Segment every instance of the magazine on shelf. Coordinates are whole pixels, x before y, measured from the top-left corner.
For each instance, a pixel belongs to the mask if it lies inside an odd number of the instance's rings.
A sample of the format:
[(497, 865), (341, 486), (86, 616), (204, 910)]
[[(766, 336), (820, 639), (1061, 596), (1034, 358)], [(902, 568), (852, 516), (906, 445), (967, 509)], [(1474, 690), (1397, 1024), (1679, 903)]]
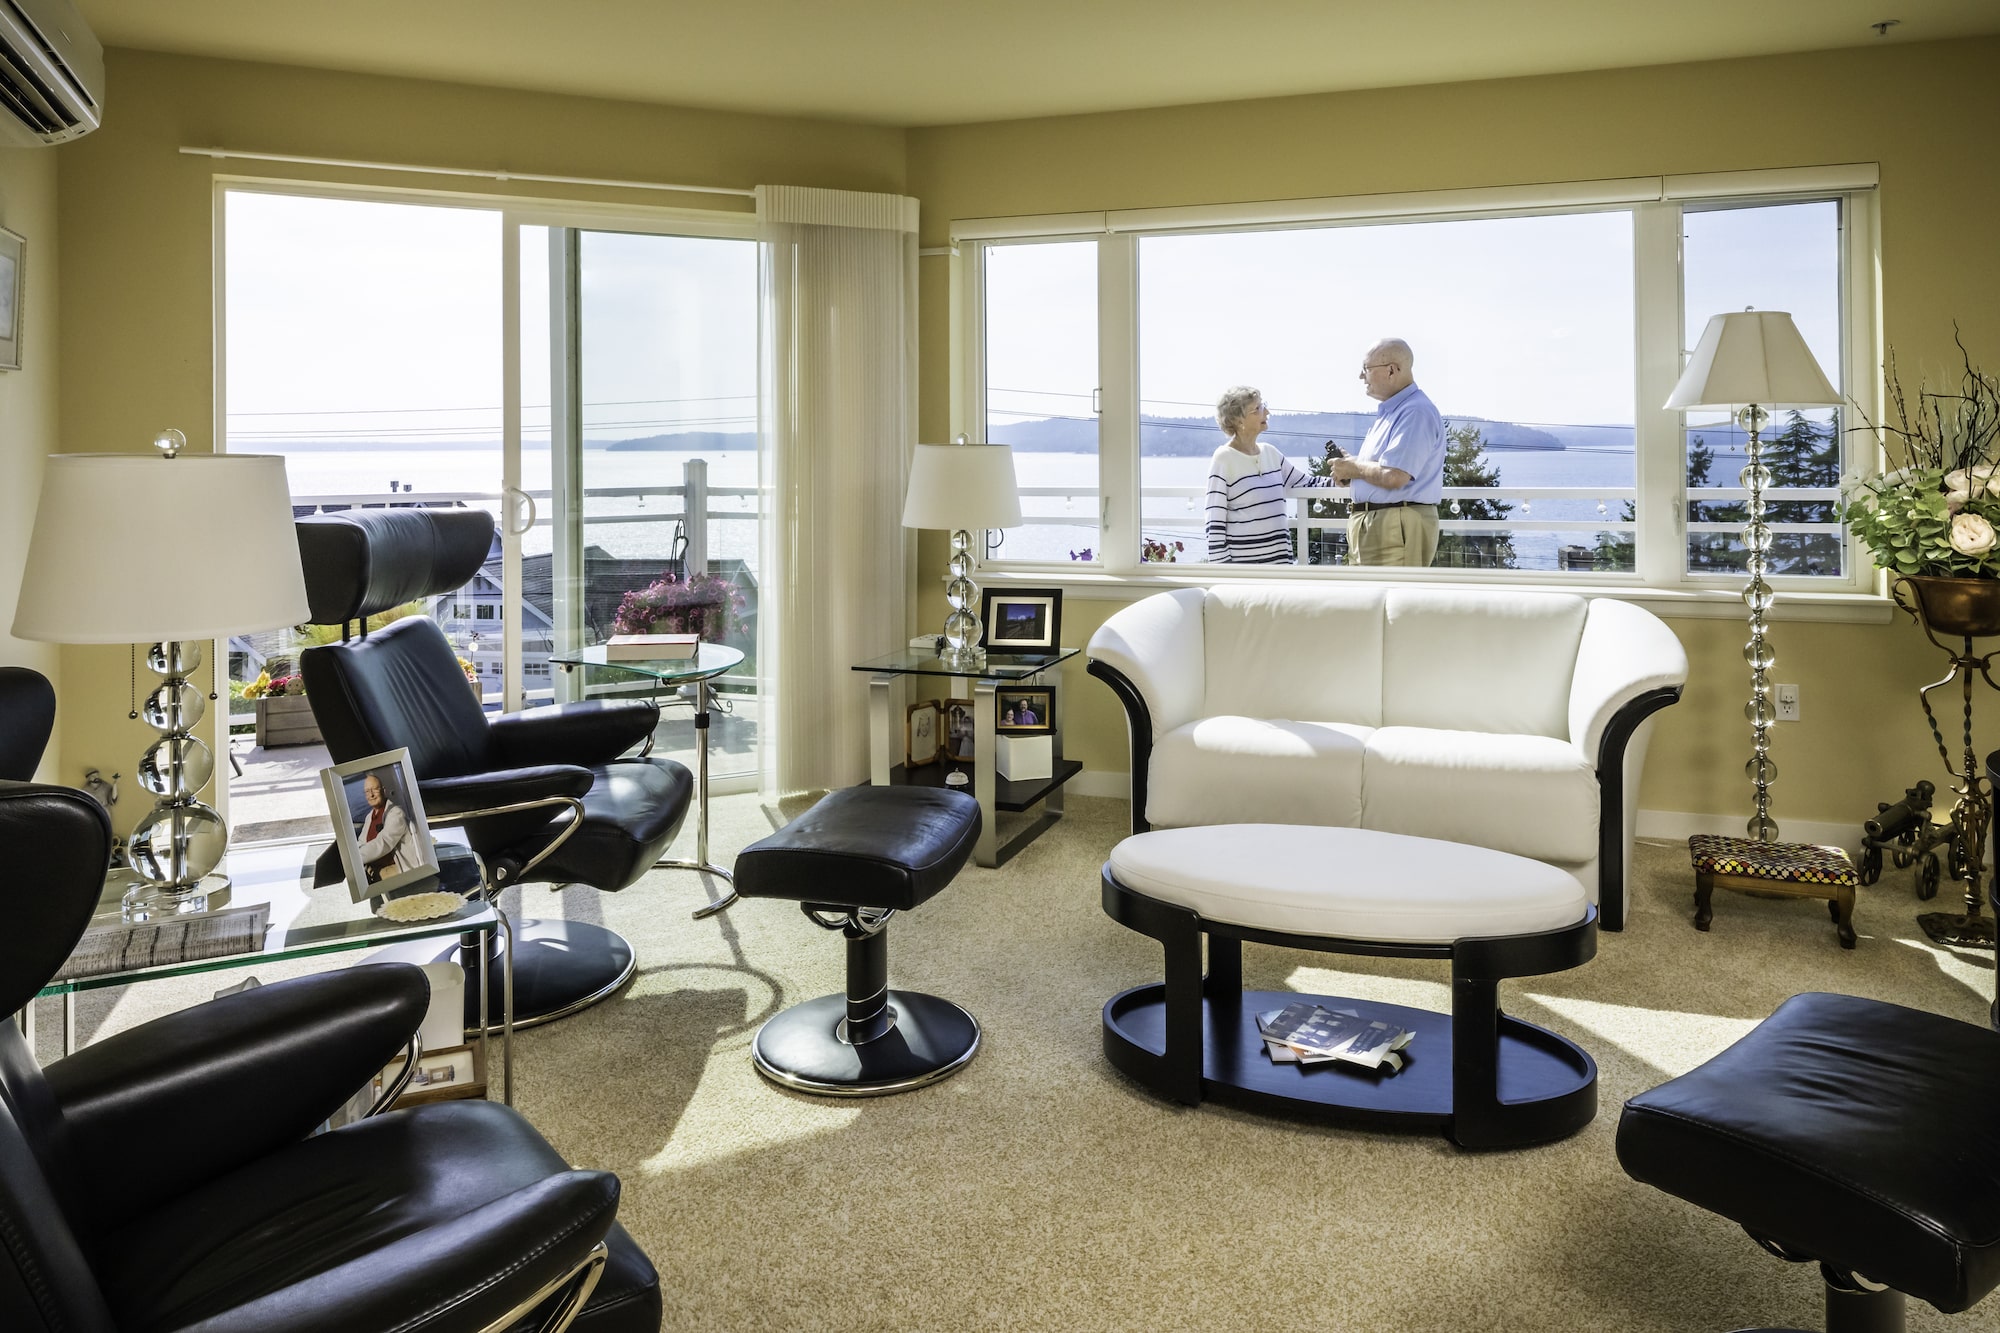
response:
[(1349, 1063), (1393, 1073), (1403, 1068), (1403, 1052), (1416, 1034), (1392, 1023), (1371, 1019), (1352, 1009), (1329, 1009), (1311, 1002), (1296, 1002), (1284, 1008), (1259, 1015), (1258, 1024), (1273, 1062), (1307, 1065), (1335, 1062)]
[(698, 651), (700, 636), (696, 634), (627, 634), (613, 636), (606, 642), (606, 661), (636, 661), (681, 660), (694, 658)]

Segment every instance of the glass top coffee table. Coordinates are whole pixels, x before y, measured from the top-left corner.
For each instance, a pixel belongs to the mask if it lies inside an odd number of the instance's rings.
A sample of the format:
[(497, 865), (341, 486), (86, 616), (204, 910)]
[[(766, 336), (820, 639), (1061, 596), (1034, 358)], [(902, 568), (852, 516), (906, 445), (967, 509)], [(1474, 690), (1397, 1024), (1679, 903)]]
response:
[[(935, 652), (910, 649), (891, 653), (851, 667), (870, 676), (871, 744), (871, 782), (875, 785), (945, 785), (954, 765), (947, 762), (912, 767), (904, 762), (902, 719), (894, 709), (893, 690), (900, 681), (947, 677), (955, 683), (944, 686), (945, 696), (971, 700), (973, 718), (970, 787), (983, 817), (973, 860), (984, 868), (998, 866), (1062, 818), (1064, 784), (1082, 770), (1082, 763), (1062, 757), (1063, 694), (1052, 689), (1049, 730), (1053, 763), (1048, 777), (1009, 780), (999, 777), (994, 760), (996, 729), (996, 689), (1034, 681), (1079, 654), (1076, 648), (1061, 648), (1037, 653), (988, 653), (983, 664), (970, 670), (948, 666)], [(1039, 805), (1041, 814), (1037, 821), (1002, 845), (999, 837), (997, 814), (1032, 812)]]
[(662, 858), (655, 867), (687, 869), (716, 876), (731, 886), (725, 894), (692, 913), (697, 920), (714, 914), (735, 903), (733, 872), (710, 861), (709, 749), (711, 681), (743, 663), (746, 654), (737, 648), (703, 641), (692, 658), (643, 660), (609, 660), (606, 645), (597, 645), (569, 653), (551, 655), (549, 660), (567, 673), (582, 669), (587, 684), (593, 677), (649, 682), (655, 695), (665, 688), (694, 685), (697, 766), (696, 789), (699, 804), (695, 860)]
[[(226, 865), (233, 882), (224, 912), (261, 906), (268, 908), (268, 929), (261, 948), (214, 957), (130, 967), (51, 981), (37, 995), (63, 998), (62, 1051), (71, 1053), (76, 1038), (75, 997), (80, 993), (162, 979), (235, 969), (441, 937), (500, 934), (502, 971), (500, 1029), (504, 1099), (511, 1104), (512, 972), (511, 932), (504, 914), (478, 896), (482, 870), (476, 854), (460, 843), (437, 840), (439, 879), (389, 896), (441, 890), (464, 894), (467, 900), (450, 916), (401, 923), (380, 915), (381, 897), (355, 904), (345, 881), (313, 888), (315, 858), (324, 845), (297, 843), (231, 848)], [(482, 1002), (479, 1017), (480, 1060), (490, 1069), (489, 1040), (496, 1025)], [(116, 891), (106, 894), (110, 907), (91, 918), (91, 928), (120, 925)], [(177, 918), (161, 917), (139, 927), (171, 926)]]

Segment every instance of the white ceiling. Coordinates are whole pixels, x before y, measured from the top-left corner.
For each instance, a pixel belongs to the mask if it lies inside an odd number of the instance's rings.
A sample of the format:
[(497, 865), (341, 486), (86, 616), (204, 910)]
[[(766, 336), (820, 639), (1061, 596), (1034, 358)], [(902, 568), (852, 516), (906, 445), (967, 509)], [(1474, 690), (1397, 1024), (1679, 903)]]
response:
[[(955, 123), (1513, 76), (1942, 39), (2000, 32), (1997, 0), (1236, 0), (733, 0), (76, 0), (105, 45), (728, 110), (779, 113), (900, 126)], [(1879, 38), (1868, 25), (1891, 17), (1902, 22)]]

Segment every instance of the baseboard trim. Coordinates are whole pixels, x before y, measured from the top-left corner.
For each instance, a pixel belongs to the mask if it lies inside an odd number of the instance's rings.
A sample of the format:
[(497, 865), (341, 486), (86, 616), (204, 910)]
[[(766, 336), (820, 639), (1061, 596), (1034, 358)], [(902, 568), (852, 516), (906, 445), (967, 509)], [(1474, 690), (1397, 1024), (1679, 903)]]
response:
[(1130, 774), (1124, 771), (1108, 772), (1086, 769), (1065, 783), (1065, 793), (1087, 797), (1105, 797), (1129, 801), (1131, 793)]
[[(1710, 834), (1737, 837), (1746, 837), (1747, 814), (1742, 813), (1712, 814), (1641, 809), (1637, 813), (1636, 836), (1681, 842), (1693, 834)], [(1856, 857), (1861, 853), (1862, 830), (1859, 823), (1841, 823), (1779, 818), (1780, 838), (1787, 842), (1840, 846)]]

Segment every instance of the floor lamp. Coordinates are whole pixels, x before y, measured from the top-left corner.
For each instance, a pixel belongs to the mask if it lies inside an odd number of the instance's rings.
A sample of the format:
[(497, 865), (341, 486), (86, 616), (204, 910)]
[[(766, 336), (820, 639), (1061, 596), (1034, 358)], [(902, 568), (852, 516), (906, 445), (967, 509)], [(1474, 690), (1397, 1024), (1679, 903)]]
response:
[(161, 679), (134, 711), (161, 734), (139, 760), (136, 777), (157, 803), (136, 825), (128, 845), (136, 879), (123, 904), (129, 919), (205, 910), (220, 905), (229, 880), (216, 872), (226, 848), (227, 830), (220, 813), (198, 798), (215, 770), (212, 749), (195, 735), (224, 662), (212, 668), (207, 692), (189, 678), (203, 663), (207, 641), (304, 622), (309, 615), (283, 458), (184, 452), (185, 436), (170, 429), (155, 439), (156, 454), (54, 455), (47, 460), (12, 633), (21, 638), (69, 644), (147, 643), (146, 666)]
[(1712, 316), (1665, 406), (1669, 409), (1719, 408), (1735, 410), (1735, 421), (1748, 433), (1747, 458), (1739, 479), (1749, 494), (1743, 540), (1747, 555), (1748, 582), (1742, 595), (1749, 610), (1749, 638), (1743, 652), (1751, 670), (1751, 692), (1745, 711), (1753, 729), (1753, 754), (1745, 770), (1754, 785), (1754, 812), (1746, 827), (1750, 840), (1762, 843), (1776, 843), (1779, 829), (1769, 814), (1769, 787), (1777, 775), (1770, 757), (1770, 727), (1776, 719), (1768, 672), (1776, 661), (1766, 634), (1766, 616), (1776, 597), (1766, 578), (1772, 534), (1766, 519), (1763, 493), (1772, 478), (1760, 455), (1760, 434), (1771, 419), (1770, 408), (1839, 406), (1841, 402), (1787, 312), (1747, 310)]

